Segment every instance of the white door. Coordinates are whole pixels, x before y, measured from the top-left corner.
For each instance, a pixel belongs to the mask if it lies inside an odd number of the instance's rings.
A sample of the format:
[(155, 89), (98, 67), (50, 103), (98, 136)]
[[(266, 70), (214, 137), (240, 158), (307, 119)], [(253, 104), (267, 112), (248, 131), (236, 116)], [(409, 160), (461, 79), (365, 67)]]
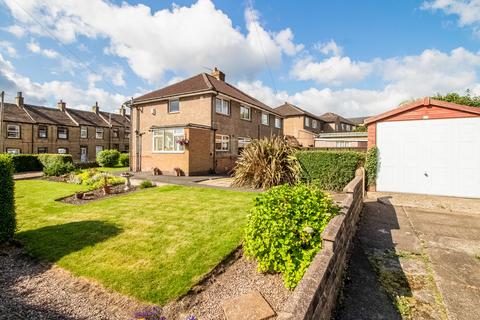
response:
[(88, 160), (88, 148), (86, 147), (80, 147), (80, 158), (81, 162), (87, 162)]
[(429, 120), (382, 122), (377, 123), (377, 145), (379, 149), (379, 167), (377, 179), (377, 191), (399, 192), (480, 198), (480, 117), (470, 118)]

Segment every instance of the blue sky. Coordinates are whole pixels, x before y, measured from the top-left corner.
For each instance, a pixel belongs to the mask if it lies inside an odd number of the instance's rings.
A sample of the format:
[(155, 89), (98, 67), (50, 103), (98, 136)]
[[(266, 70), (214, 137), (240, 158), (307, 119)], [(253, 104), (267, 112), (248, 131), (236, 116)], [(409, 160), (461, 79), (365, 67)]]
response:
[(453, 91), (462, 93), (467, 89), (480, 93), (478, 74), (480, 67), (479, 41), (480, 3), (474, 0), (438, 0), (416, 1), (409, 0), (359, 1), (174, 1), (130, 1), (126, 2), (98, 0), (70, 1), (0, 0), (0, 90), (7, 91), (7, 101), (13, 101), (16, 91), (24, 91), (26, 102), (54, 106), (58, 99), (64, 99), (69, 106), (86, 109), (98, 101), (103, 109), (114, 110), (125, 100), (217, 66), (227, 74), (227, 81), (274, 107), (288, 101), (315, 113), (336, 112), (346, 116), (372, 115), (393, 107), (404, 101), (432, 94)]

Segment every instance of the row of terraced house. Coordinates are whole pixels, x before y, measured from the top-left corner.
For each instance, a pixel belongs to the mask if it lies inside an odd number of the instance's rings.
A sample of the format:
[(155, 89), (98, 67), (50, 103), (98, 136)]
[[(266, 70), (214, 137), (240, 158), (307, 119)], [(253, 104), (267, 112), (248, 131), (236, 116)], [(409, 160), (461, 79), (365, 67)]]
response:
[(126, 112), (125, 108), (120, 108), (119, 113), (112, 113), (101, 111), (97, 103), (92, 108), (90, 112), (67, 107), (66, 102), (59, 101), (56, 108), (26, 104), (23, 95), (19, 91), (14, 103), (5, 103), (2, 114), (2, 146), (2, 152), (13, 154), (35, 154), (48, 153), (71, 154), (75, 162), (95, 162), (97, 152), (107, 149), (116, 149), (122, 152), (129, 152), (130, 128), (130, 119)]
[(314, 147), (322, 134), (345, 134), (353, 131), (358, 124), (333, 113), (327, 113), (321, 116), (317, 116), (288, 103), (274, 109), (225, 81), (225, 74), (216, 68), (209, 74), (203, 73), (136, 98), (130, 103), (132, 132), (130, 165), (133, 171), (154, 171), (166, 174), (198, 175), (210, 173), (227, 173), (231, 171), (242, 149), (254, 139), (275, 136), (288, 136), (302, 147)]

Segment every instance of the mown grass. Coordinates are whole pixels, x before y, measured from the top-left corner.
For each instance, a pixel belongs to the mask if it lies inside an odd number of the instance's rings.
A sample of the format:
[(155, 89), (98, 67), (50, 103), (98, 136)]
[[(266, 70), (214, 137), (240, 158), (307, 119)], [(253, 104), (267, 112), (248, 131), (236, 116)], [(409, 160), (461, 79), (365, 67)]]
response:
[(120, 165), (117, 165), (113, 167), (101, 167), (95, 168), (99, 171), (106, 172), (118, 172), (129, 171), (129, 167), (124, 167)]
[(32, 256), (55, 263), (76, 275), (94, 279), (109, 288), (145, 301), (161, 305), (187, 292), (199, 279), (213, 268), (241, 242), (247, 212), (251, 205), (254, 194), (224, 190), (177, 186), (168, 186), (144, 190), (79, 206), (62, 203), (53, 200), (81, 190), (82, 186), (36, 180), (16, 181), (16, 197), (18, 228), (17, 237)]

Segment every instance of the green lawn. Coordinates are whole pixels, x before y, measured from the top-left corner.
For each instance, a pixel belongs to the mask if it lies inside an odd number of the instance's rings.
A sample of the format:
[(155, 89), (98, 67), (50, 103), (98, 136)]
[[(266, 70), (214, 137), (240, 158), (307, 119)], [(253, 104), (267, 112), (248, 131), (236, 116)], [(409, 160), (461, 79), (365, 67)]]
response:
[(168, 186), (142, 190), (131, 194), (114, 197), (80, 206), (75, 206), (54, 201), (54, 199), (71, 194), (83, 187), (75, 185), (36, 180), (16, 181), (16, 199), (18, 226), (17, 238), (23, 243), (30, 254), (41, 259), (53, 262), (77, 275), (95, 279), (107, 287), (142, 300), (161, 305), (185, 293), (241, 242), (247, 212), (252, 204), (253, 193), (178, 186)]

